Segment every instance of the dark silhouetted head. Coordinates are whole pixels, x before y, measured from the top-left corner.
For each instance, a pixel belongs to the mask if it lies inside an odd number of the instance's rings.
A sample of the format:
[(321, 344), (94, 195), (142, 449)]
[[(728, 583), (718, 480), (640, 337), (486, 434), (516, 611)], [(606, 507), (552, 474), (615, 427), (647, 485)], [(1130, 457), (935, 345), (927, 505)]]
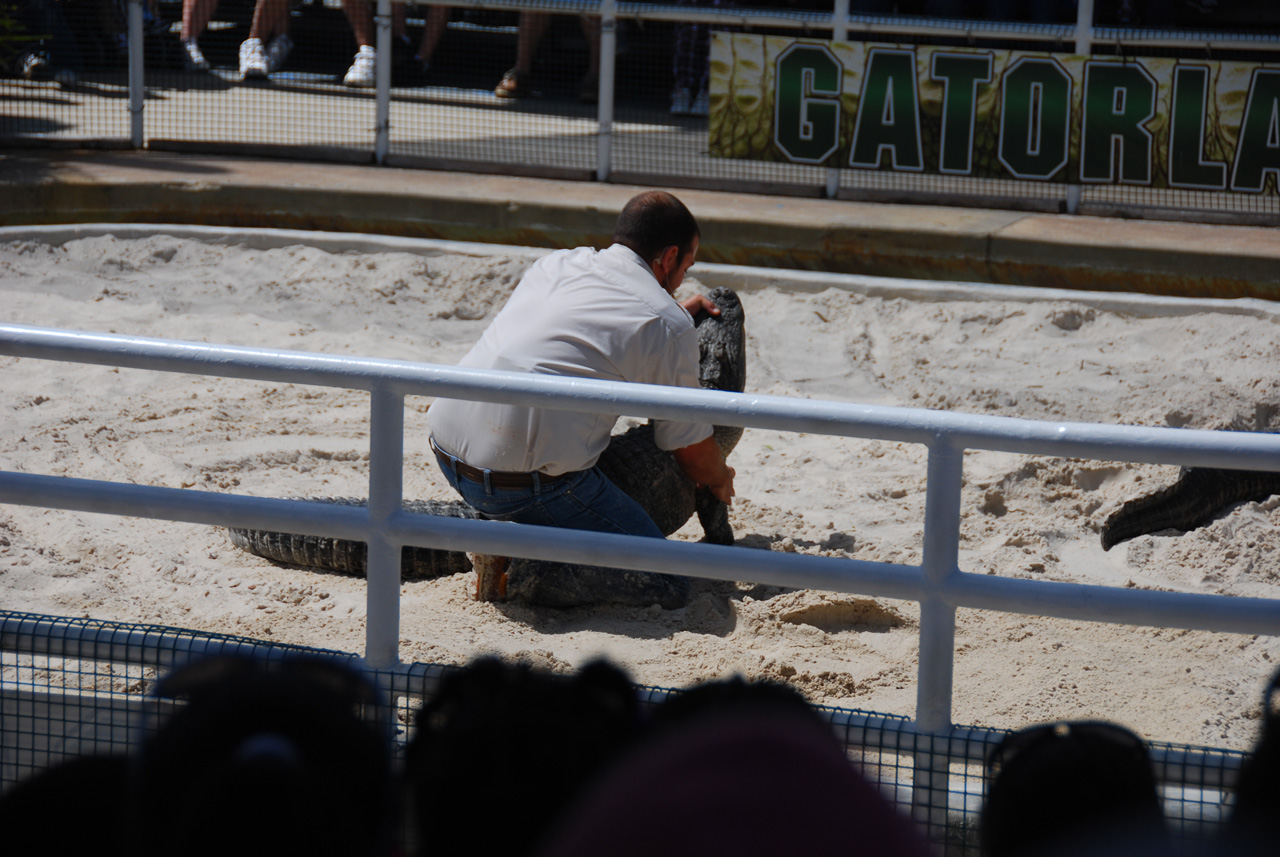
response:
[(1081, 721), (1039, 725), (1012, 733), (995, 747), (988, 760), (989, 792), (981, 814), (980, 829), (983, 850), (986, 857), (1023, 857), (1083, 853), (1118, 847), (1145, 853), (1148, 848), (1159, 850), (1166, 842), (1167, 832), (1154, 772), (1145, 744), (1129, 730), (1109, 722)]
[(195, 855), (275, 855), (287, 853), (342, 856), (383, 854), (388, 842), (393, 804), (389, 743), (377, 716), (378, 692), (359, 672), (329, 660), (301, 658), (273, 662), (235, 657), (215, 657), (194, 662), (167, 675), (157, 686), (157, 696), (188, 699), (143, 745), (135, 770), (135, 794), (151, 828), (146, 840), (148, 853)]

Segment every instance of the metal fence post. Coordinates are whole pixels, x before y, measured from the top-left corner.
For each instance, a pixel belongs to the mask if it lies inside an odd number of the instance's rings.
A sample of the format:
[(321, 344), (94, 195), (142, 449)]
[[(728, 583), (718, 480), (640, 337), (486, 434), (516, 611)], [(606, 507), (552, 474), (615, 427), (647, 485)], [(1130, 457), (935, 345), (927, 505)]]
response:
[[(955, 608), (943, 597), (931, 592), (921, 599), (916, 725), (928, 750), (918, 749), (913, 758), (913, 814), (917, 821), (927, 826), (931, 837), (940, 834), (946, 826), (949, 791), (949, 756), (946, 751), (947, 735), (952, 729), (951, 714), (955, 629)], [(943, 435), (939, 435), (929, 447), (923, 559), (922, 566), (928, 583), (937, 587), (958, 570), (959, 523), (964, 451)]]
[(392, 25), (391, 0), (377, 0), (375, 20), (376, 25), (375, 96), (375, 161), (379, 164), (383, 164), (389, 150), (390, 122), (390, 93), (392, 57)]
[(600, 19), (600, 58), (597, 120), (598, 124), (597, 139), (598, 143), (596, 181), (607, 181), (611, 172), (615, 80), (617, 39), (616, 0), (601, 0), (599, 7)]
[(1075, 52), (1080, 55), (1088, 55), (1091, 51), (1093, 41), (1094, 19), (1094, 0), (1078, 0), (1078, 5), (1075, 38)]
[(402, 546), (384, 531), (388, 519), (402, 508), (404, 406), (403, 395), (380, 385), (371, 393), (369, 497), (370, 534), (367, 557), (366, 660), (374, 668), (388, 668), (398, 663), (400, 561)]
[(127, 10), (128, 63), (129, 73), (128, 77), (130, 122), (130, 143), (134, 149), (142, 148), (144, 141), (144, 116), (145, 94), (143, 17), (141, 0), (129, 0)]
[[(1078, 0), (1074, 50), (1076, 54), (1088, 57), (1091, 51), (1093, 38), (1094, 0)], [(1067, 213), (1074, 214), (1078, 212), (1081, 199), (1081, 184), (1068, 182), (1066, 198)]]
[[(842, 41), (847, 38), (850, 0), (835, 0), (832, 18), (832, 41)], [(825, 194), (827, 199), (835, 199), (838, 195), (841, 177), (841, 171), (838, 167), (827, 168)]]

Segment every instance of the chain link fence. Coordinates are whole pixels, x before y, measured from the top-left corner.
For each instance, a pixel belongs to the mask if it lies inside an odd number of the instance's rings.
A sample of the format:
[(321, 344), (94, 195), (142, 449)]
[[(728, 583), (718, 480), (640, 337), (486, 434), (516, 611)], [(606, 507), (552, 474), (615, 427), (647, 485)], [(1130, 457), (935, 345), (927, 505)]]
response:
[[(394, 738), (393, 749), (400, 764), (414, 729), (416, 714), (452, 667), (411, 663), (387, 670), (369, 670), (356, 655), (167, 627), (0, 611), (0, 792), (49, 767), (82, 756), (129, 756), (173, 714), (180, 702), (155, 696), (156, 681), (191, 660), (214, 655), (237, 655), (273, 662), (302, 655), (329, 659), (362, 670), (383, 692), (386, 704), (379, 710)], [(863, 774), (906, 815), (912, 814), (918, 753), (939, 759), (947, 773), (945, 790), (934, 802), (946, 822), (928, 827), (942, 854), (979, 855), (977, 832), (986, 786), (984, 759), (1008, 732), (956, 726), (947, 737), (917, 733), (907, 718), (846, 709), (818, 708)], [(1232, 787), (1244, 754), (1149, 741), (1147, 746), (1155, 764), (1169, 827), (1180, 847), (1191, 854), (1217, 832), (1230, 805)], [(637, 687), (642, 703), (658, 706), (680, 690)]]
[[(379, 16), (376, 0), (90, 0), (10, 0), (0, 13), (0, 144), (11, 147), (90, 146), (243, 154), (652, 185), (895, 202), (936, 203), (1251, 223), (1280, 223), (1280, 199), (1273, 174), (1261, 193), (1223, 193), (1114, 184), (1079, 185), (873, 169), (844, 169), (712, 156), (709, 151), (707, 84), (710, 31), (885, 44), (912, 50), (933, 45), (1071, 54), (1085, 45), (1095, 58), (1153, 58), (1274, 63), (1280, 58), (1280, 14), (1268, 4), (1223, 0), (1144, 20), (1126, 3), (1099, 0), (1092, 28), (1081, 30), (1070, 7), (1048, 22), (982, 19), (982, 4), (853, 1), (848, 15), (817, 1), (755, 5), (708, 0), (673, 5), (562, 0), (481, 0), (452, 6), (395, 2)], [(957, 17), (924, 16), (940, 8)]]

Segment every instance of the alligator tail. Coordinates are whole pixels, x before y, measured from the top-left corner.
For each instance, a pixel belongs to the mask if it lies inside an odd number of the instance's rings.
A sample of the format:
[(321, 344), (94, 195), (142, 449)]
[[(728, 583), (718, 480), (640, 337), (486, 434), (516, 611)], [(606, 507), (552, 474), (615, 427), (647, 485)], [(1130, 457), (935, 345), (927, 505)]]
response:
[(1152, 494), (1128, 501), (1109, 517), (1102, 530), (1101, 540), (1104, 550), (1138, 536), (1168, 529), (1189, 531), (1210, 523), (1224, 508), (1237, 503), (1261, 500), (1280, 492), (1280, 473), (1210, 468), (1187, 468), (1174, 484)]
[[(367, 576), (367, 547), (364, 542), (319, 536), (236, 528), (232, 528), (230, 533), (233, 544), (239, 548), (272, 561), (310, 568), (316, 568), (362, 577)], [(411, 546), (404, 546), (401, 556), (401, 578), (406, 581), (430, 579), (473, 570), (466, 553)], [(406, 501), (403, 508), (409, 512), (473, 518), (479, 515), (459, 501)], [(307, 500), (357, 506), (367, 505), (365, 499), (314, 497)]]

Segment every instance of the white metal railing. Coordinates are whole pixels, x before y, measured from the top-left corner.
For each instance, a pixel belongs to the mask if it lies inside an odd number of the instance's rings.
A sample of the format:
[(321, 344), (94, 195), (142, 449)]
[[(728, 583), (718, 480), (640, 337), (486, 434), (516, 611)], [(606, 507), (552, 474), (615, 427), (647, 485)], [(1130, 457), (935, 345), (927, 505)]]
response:
[[(368, 543), (365, 660), (372, 670), (398, 670), (400, 552), (406, 544), (453, 550), (483, 550), (490, 553), (911, 600), (921, 604), (916, 722), (900, 738), (913, 754), (911, 801), (916, 819), (936, 832), (947, 825), (951, 763), (970, 759), (972, 743), (952, 727), (951, 709), (956, 609), (964, 607), (1092, 621), (1252, 634), (1280, 635), (1280, 600), (1130, 589), (996, 577), (962, 572), (958, 564), (964, 450), (973, 449), (1082, 458), (1280, 471), (1280, 435), (1048, 422), (871, 405), (477, 370), (437, 365), (157, 339), (0, 323), (0, 355), (363, 390), (371, 393), (369, 501), (367, 508), (0, 471), (0, 502), (229, 527), (247, 527), (359, 540)], [(463, 398), (923, 444), (928, 450), (923, 559), (919, 566), (767, 551), (408, 513), (401, 510), (405, 395)], [(1181, 777), (1187, 785), (1213, 786), (1209, 783)]]
[[(0, 324), (0, 355), (363, 390), (371, 394), (369, 507), (363, 508), (0, 471), (0, 502), (226, 526), (281, 530), (369, 542), (367, 660), (377, 668), (398, 662), (399, 553), (404, 544), (459, 550), (483, 548), (487, 552), (913, 600), (922, 604), (917, 726), (938, 733), (950, 728), (951, 670), (956, 608), (966, 607), (1085, 620), (1251, 634), (1280, 635), (1280, 600), (1127, 589), (968, 574), (958, 568), (960, 504), (964, 450), (981, 449), (1036, 455), (1280, 471), (1280, 435), (1037, 421), (936, 411), (500, 372), (436, 365)], [(919, 566), (783, 553), (575, 531), (572, 535), (536, 527), (412, 514), (402, 511), (403, 406), (406, 394), (461, 398), (923, 444), (929, 449), (923, 559)]]

